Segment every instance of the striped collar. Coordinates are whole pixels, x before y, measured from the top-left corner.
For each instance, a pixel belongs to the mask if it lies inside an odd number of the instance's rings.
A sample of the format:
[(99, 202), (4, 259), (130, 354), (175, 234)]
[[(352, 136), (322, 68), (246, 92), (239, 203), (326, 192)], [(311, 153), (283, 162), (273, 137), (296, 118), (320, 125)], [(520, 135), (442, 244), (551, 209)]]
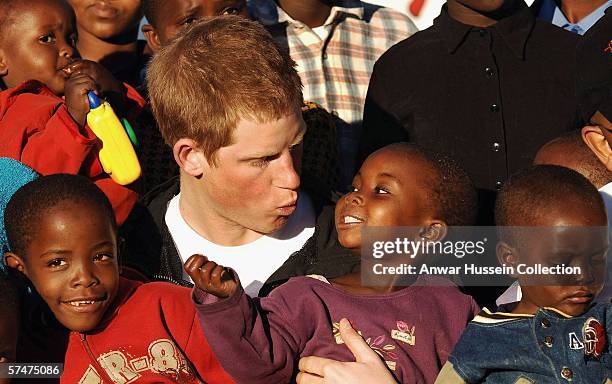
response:
[[(269, 26), (284, 23), (295, 24), (301, 22), (292, 18), (273, 0), (253, 0), (249, 2), (253, 16), (263, 24)], [(331, 24), (339, 14), (349, 14), (362, 20), (364, 16), (364, 4), (360, 1), (346, 0), (336, 2), (340, 5), (334, 5), (330, 11), (330, 15), (324, 25)]]
[[(472, 322), (480, 324), (497, 324), (510, 322), (514, 321), (534, 318), (537, 314), (528, 314), (514, 313), (501, 311), (493, 312), (485, 307), (472, 321)], [(559, 317), (568, 319), (574, 317), (552, 307), (543, 307), (538, 310), (538, 312), (543, 311), (549, 312)]]

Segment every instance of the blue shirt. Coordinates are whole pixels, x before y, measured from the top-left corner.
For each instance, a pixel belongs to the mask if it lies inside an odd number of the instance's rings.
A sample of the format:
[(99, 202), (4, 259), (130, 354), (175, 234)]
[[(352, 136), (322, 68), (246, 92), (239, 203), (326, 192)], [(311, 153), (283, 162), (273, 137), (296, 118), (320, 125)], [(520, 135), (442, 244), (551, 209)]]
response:
[(612, 6), (612, 0), (608, 0), (608, 1), (583, 18), (577, 23), (574, 24), (568, 21), (566, 17), (555, 1), (556, 0), (543, 0), (537, 18), (548, 21), (555, 25), (575, 33), (582, 35), (598, 21), (604, 15), (607, 8)]
[[(612, 356), (609, 343), (612, 336), (612, 304), (597, 304), (580, 316), (572, 317), (552, 308), (541, 308), (533, 315), (483, 311), (471, 321), (448, 359), (448, 364), (455, 371), (450, 375), (456, 380), (438, 380), (445, 383), (457, 382), (503, 384), (527, 383), (550, 384), (566, 383), (581, 384), (598, 384), (612, 378)], [(592, 356), (595, 349), (600, 349), (601, 356)], [(597, 327), (601, 333), (595, 332)]]

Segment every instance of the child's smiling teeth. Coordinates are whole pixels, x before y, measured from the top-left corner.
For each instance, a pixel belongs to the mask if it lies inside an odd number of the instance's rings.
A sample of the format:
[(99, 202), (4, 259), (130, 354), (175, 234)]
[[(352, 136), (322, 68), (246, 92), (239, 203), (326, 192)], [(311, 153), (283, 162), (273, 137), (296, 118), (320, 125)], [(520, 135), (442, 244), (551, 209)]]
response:
[(94, 304), (96, 302), (94, 301), (72, 301), (74, 302), (69, 302), (70, 305), (77, 306)]
[(349, 216), (344, 216), (344, 223), (346, 224), (355, 223), (359, 223), (363, 222), (363, 220), (354, 216), (353, 216), (347, 215)]

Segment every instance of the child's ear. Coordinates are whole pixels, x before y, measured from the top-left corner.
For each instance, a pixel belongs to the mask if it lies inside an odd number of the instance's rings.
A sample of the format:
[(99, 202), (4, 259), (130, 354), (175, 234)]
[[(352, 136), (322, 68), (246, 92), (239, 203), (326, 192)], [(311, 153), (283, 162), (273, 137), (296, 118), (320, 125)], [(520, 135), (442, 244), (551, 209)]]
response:
[[(496, 253), (497, 259), (500, 265), (505, 266), (511, 266), (515, 271), (519, 261), (519, 256), (517, 250), (505, 242), (499, 241), (496, 247)], [(511, 277), (516, 278), (518, 275), (512, 273)]]
[(592, 125), (587, 125), (581, 129), (582, 139), (589, 148), (597, 157), (602, 164), (610, 171), (612, 171), (612, 150), (603, 133), (601, 127)]
[(1, 48), (0, 50), (0, 78), (6, 76), (8, 73), (8, 66), (5, 57), (4, 51)]
[(173, 145), (173, 152), (176, 163), (178, 164), (181, 170), (191, 176), (197, 177), (201, 177), (208, 164), (207, 160), (199, 146), (194, 140), (187, 138), (181, 138)]
[(160, 41), (159, 36), (153, 26), (149, 24), (144, 24), (141, 29), (147, 41), (149, 47), (153, 53), (157, 53), (161, 49), (161, 45)]
[(16, 254), (12, 252), (8, 252), (4, 253), (4, 261), (5, 265), (18, 271), (26, 275), (27, 277), (27, 273), (25, 267), (25, 263), (24, 263), (22, 258)]
[(440, 241), (446, 237), (448, 229), (447, 225), (442, 221), (436, 220), (431, 222), (425, 227), (421, 231), (419, 234), (420, 238), (429, 242), (435, 242)]

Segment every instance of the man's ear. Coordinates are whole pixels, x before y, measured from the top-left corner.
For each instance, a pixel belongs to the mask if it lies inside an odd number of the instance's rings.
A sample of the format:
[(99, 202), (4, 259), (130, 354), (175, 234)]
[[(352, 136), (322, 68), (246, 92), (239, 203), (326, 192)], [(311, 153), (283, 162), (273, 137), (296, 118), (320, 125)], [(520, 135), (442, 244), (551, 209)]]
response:
[(181, 138), (173, 145), (173, 152), (174, 158), (181, 170), (194, 177), (201, 177), (208, 164), (207, 160), (197, 143), (193, 140), (188, 138)]
[(420, 231), (419, 236), (424, 240), (428, 242), (436, 242), (440, 241), (445, 238), (447, 234), (448, 228), (445, 222), (438, 220), (434, 220), (425, 227)]
[(161, 43), (158, 35), (155, 29), (152, 25), (148, 24), (144, 24), (141, 29), (147, 41), (149, 47), (153, 53), (157, 53), (161, 48)]
[(12, 252), (7, 252), (5, 253), (4, 254), (4, 261), (5, 265), (18, 271), (26, 275), (27, 277), (27, 272), (22, 258), (16, 254)]
[(612, 171), (612, 150), (601, 130), (602, 128), (598, 126), (588, 125), (583, 127), (581, 131), (583, 141), (596, 156), (603, 165), (610, 171)]
[[(499, 241), (496, 247), (496, 253), (497, 259), (500, 265), (513, 267), (515, 271), (517, 266), (519, 262), (519, 255), (516, 249), (512, 247), (504, 241)], [(515, 278), (519, 275), (513, 274), (512, 273), (511, 277)]]

